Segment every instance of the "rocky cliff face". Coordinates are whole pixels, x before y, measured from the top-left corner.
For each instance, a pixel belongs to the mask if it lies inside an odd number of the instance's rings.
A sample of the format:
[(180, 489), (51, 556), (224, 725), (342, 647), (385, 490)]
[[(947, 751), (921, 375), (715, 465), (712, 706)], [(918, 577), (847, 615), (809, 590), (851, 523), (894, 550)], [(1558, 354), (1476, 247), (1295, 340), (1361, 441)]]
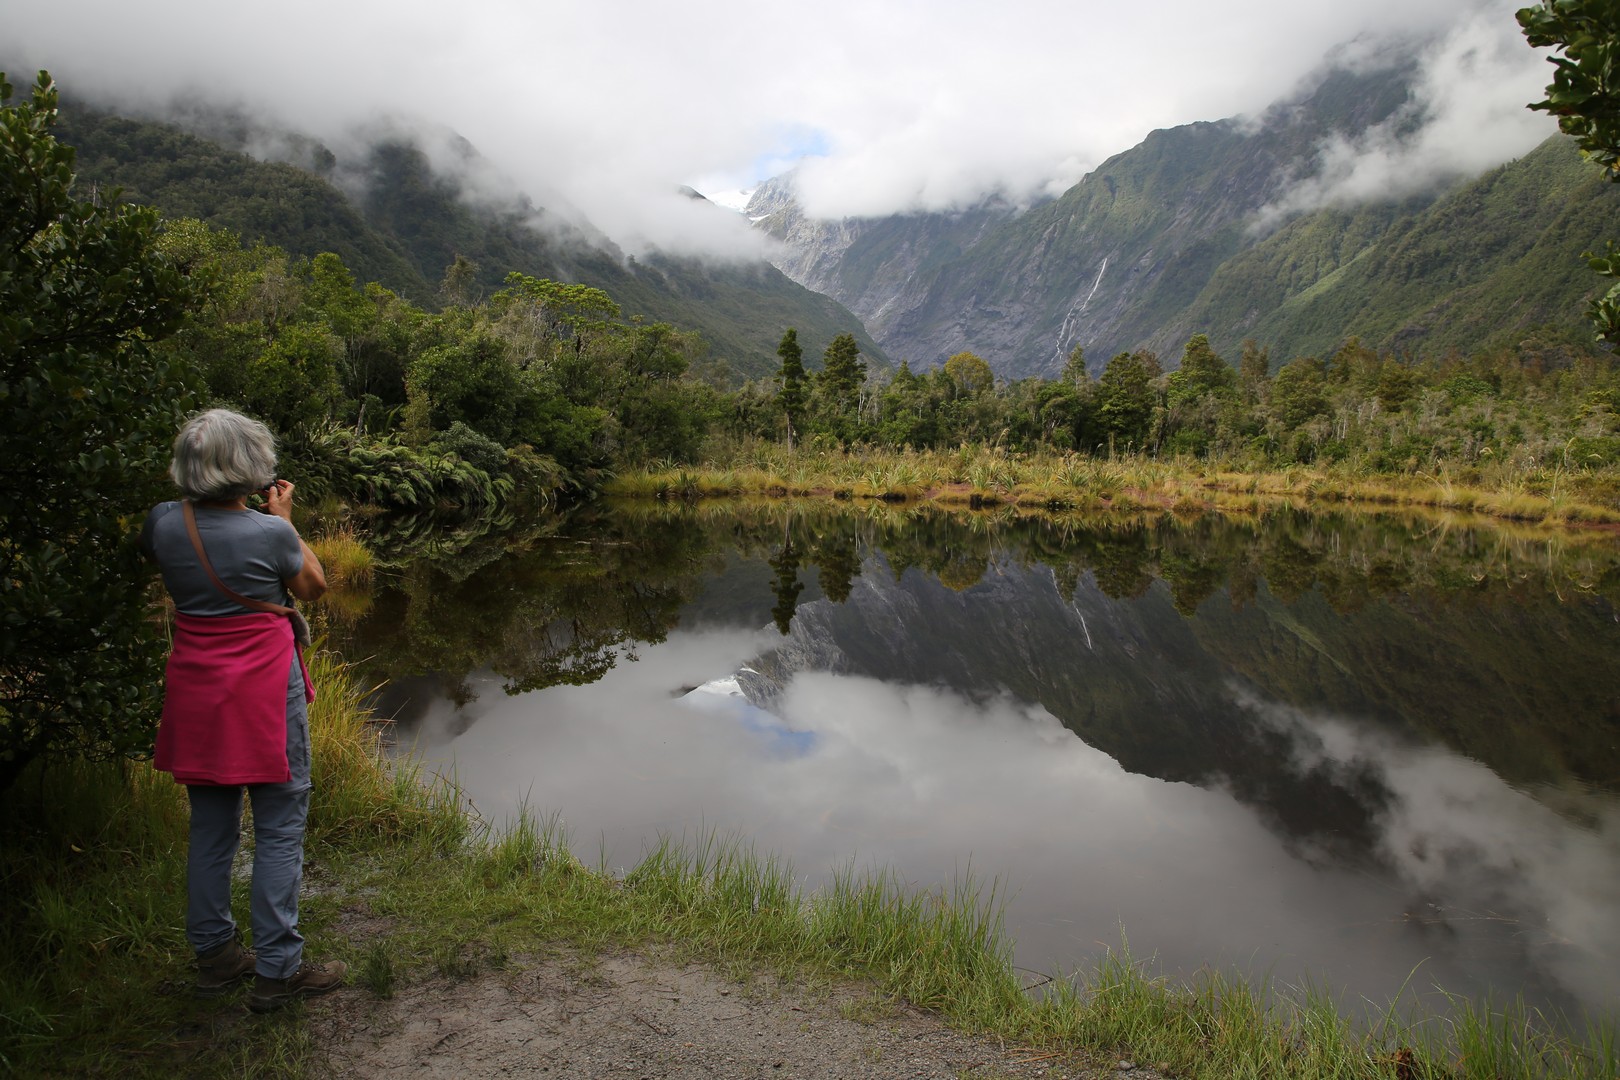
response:
[[(916, 351), (906, 328), (917, 324), (919, 311), (927, 307), (933, 268), (972, 250), (991, 230), (1017, 216), (1014, 206), (996, 201), (971, 210), (945, 214), (917, 214), (878, 219), (818, 220), (804, 214), (794, 196), (793, 177), (791, 173), (760, 186), (745, 209), (759, 227), (781, 243), (775, 266), (796, 282), (835, 299), (857, 315), (888, 356), (926, 365), (932, 358)], [(901, 347), (897, 353), (889, 342)]]

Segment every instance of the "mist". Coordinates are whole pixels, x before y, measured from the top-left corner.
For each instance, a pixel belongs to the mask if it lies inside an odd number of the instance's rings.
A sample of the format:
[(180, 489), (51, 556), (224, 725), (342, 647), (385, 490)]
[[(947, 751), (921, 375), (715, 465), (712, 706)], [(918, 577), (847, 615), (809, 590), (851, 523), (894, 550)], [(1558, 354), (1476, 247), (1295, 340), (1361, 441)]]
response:
[[(1346, 41), (1441, 41), (1425, 54), (1422, 83), (1429, 98), (1418, 131), (1323, 147), (1321, 170), (1278, 214), (1337, 199), (1375, 196), (1434, 172), (1448, 159), (1455, 171), (1487, 167), (1523, 151), (1545, 120), (1522, 110), (1546, 80), (1546, 64), (1519, 39), (1510, 4), (1472, 0), (1374, 0), (1355, 6), (1243, 0), (1217, 6), (1178, 0), (1152, 6), (1013, 0), (992, 10), (966, 2), (663, 5), (646, 2), (529, 5), (476, 0), (453, 9), (416, 4), (290, 2), (272, 8), (163, 0), (133, 6), (101, 0), (61, 0), (11, 11), (0, 57), (17, 85), (36, 68), (49, 68), (66, 92), (120, 110), (164, 117), (189, 104), (239, 109), (269, 129), (308, 133), (348, 160), (365, 138), (381, 130), (421, 133), (436, 164), (453, 170), (475, 194), (521, 193), (559, 219), (595, 227), (631, 255), (651, 250), (755, 257), (761, 243), (739, 218), (681, 193), (682, 185), (709, 192), (747, 187), (798, 164), (800, 199), (814, 216), (839, 217), (954, 208), (999, 196), (1017, 203), (1061, 192), (1106, 158), (1135, 144), (1154, 128), (1259, 112), (1294, 88)], [(482, 160), (440, 151), (447, 132), (467, 140)]]
[(1490, 168), (1526, 153), (1556, 131), (1555, 120), (1525, 108), (1528, 102), (1540, 99), (1549, 75), (1544, 53), (1527, 48), (1509, 12), (1492, 7), (1458, 23), (1420, 54), (1412, 99), (1390, 119), (1354, 137), (1338, 133), (1323, 141), (1317, 154), (1316, 171), (1262, 211), (1258, 227), (1266, 229), (1289, 217), (1326, 207), (1395, 199), (1429, 190), (1446, 182), (1479, 175)]

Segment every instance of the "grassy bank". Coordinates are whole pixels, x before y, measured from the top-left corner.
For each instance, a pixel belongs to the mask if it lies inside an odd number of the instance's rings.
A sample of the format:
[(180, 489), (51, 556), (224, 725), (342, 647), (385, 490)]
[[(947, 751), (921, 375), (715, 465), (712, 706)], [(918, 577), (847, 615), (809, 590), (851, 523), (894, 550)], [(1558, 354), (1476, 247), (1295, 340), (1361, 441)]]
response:
[[(771, 969), (804, 981), (864, 977), (886, 993), (938, 1010), (953, 1023), (1047, 1053), (1126, 1055), (1176, 1075), (1208, 1077), (1563, 1077), (1615, 1075), (1620, 1059), (1612, 1027), (1577, 1044), (1557, 1037), (1521, 1009), (1491, 1015), (1461, 1003), (1454, 1018), (1417, 1020), (1391, 1015), (1360, 1033), (1328, 1002), (1211, 974), (1185, 985), (1156, 976), (1122, 950), (1077, 980), (1057, 979), (1033, 994), (1013, 967), (993, 888), (963, 881), (944, 891), (915, 891), (884, 875), (845, 874), (817, 895), (797, 891), (790, 868), (737, 842), (664, 842), (622, 877), (579, 862), (555, 827), (529, 817), (497, 830), (464, 814), (454, 792), (384, 762), (358, 691), (330, 656), (317, 656), (312, 671), (323, 693), (311, 715), (317, 761), (302, 922), (313, 954), (347, 958), (363, 990), (382, 997), (425, 973), (463, 978), (560, 945), (587, 950), (657, 942), (737, 972)], [(186, 810), (178, 788), (143, 764), (56, 768), (30, 776), (5, 797), (1, 873), (11, 907), (0, 940), (0, 1067), (28, 1076), (170, 1075), (283, 1076), (316, 1072), (321, 1061), (299, 1008), (263, 1018), (248, 1015), (239, 994), (208, 1003), (189, 998), (190, 964), (181, 928)]]
[(693, 498), (744, 495), (796, 496), (829, 495), (844, 498), (980, 506), (1008, 504), (1036, 509), (1154, 509), (1255, 511), (1280, 502), (1352, 504), (1373, 507), (1415, 507), (1471, 512), (1507, 520), (1564, 525), (1620, 523), (1620, 470), (1568, 469), (1561, 464), (1531, 469), (1490, 464), (1397, 476), (1329, 466), (1250, 471), (1203, 459), (1100, 458), (1070, 453), (1013, 454), (985, 446), (949, 451), (789, 451), (774, 443), (731, 445), (695, 466), (656, 466), (622, 472), (607, 488), (609, 494), (634, 497)]

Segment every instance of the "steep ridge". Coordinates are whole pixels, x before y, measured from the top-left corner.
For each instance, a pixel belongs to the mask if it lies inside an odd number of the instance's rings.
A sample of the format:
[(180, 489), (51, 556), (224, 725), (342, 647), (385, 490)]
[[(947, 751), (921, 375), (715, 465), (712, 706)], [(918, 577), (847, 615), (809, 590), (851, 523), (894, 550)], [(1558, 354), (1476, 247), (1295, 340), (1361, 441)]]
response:
[[(569, 224), (518, 198), (503, 205), (465, 199), (459, 182), (434, 171), (422, 150), (405, 140), (389, 138), (357, 150), (345, 161), (313, 141), (285, 135), (282, 142), (295, 150), (296, 163), (259, 160), (224, 143), (165, 124), (119, 117), (80, 105), (64, 108), (57, 135), (75, 148), (81, 185), (119, 186), (128, 201), (153, 205), (169, 216), (194, 217), (303, 256), (335, 251), (362, 281), (377, 281), (420, 303), (433, 303), (440, 278), (458, 254), (478, 264), (478, 285), (488, 294), (512, 271), (591, 285), (607, 291), (626, 313), (698, 330), (710, 348), (705, 370), (719, 382), (735, 383), (775, 371), (775, 349), (785, 327), (795, 326), (812, 367), (834, 336), (854, 332), (870, 364), (883, 365), (888, 359), (855, 317), (834, 300), (804, 288), (765, 262), (715, 262), (659, 255), (640, 260), (626, 257), (600, 235)], [(209, 131), (229, 138), (228, 125), (214, 122)]]
[(1272, 344), (1276, 357), (1326, 354), (1351, 333), (1397, 352), (1431, 355), (1509, 342), (1540, 326), (1561, 327), (1585, 337), (1580, 309), (1600, 285), (1578, 256), (1612, 233), (1620, 214), (1620, 190), (1582, 161), (1572, 141), (1557, 135), (1521, 159), (1453, 189), (1431, 205), (1376, 227), (1388, 207), (1323, 211), (1298, 220), (1223, 265), (1175, 329), (1218, 326), (1226, 343), (1249, 336)]
[[(1356, 75), (1341, 71), (1330, 74), (1303, 102), (1274, 109), (1257, 131), (1230, 120), (1152, 132), (1139, 146), (1109, 159), (1059, 199), (995, 221), (969, 221), (971, 236), (937, 220), (944, 215), (915, 215), (874, 225), (845, 226), (888, 255), (910, 247), (916, 252), (909, 261), (850, 246), (835, 277), (824, 269), (816, 283), (867, 320), (874, 316), (873, 300), (887, 294), (897, 316), (871, 328), (889, 353), (927, 367), (964, 348), (982, 354), (1002, 375), (1056, 374), (1073, 345), (1084, 345), (1097, 365), (1112, 351), (1142, 343), (1167, 319), (1190, 305), (1218, 265), (1253, 241), (1246, 223), (1287, 188), (1325, 134), (1360, 130), (1386, 119), (1408, 100), (1405, 84), (1393, 74)], [(905, 272), (879, 286), (852, 270), (845, 277), (850, 251)], [(779, 212), (758, 224), (789, 243), (788, 216)], [(767, 208), (763, 202), (747, 209), (755, 217)]]
[(963, 348), (981, 354), (1003, 376), (1056, 375), (1073, 346), (1084, 346), (1094, 372), (1117, 351), (1146, 346), (1172, 365), (1190, 334), (1206, 332), (1220, 352), (1235, 353), (1246, 336), (1271, 347), (1274, 363), (1300, 353), (1326, 353), (1350, 336), (1416, 356), (1487, 346), (1546, 323), (1562, 334), (1581, 334), (1581, 303), (1596, 287), (1577, 256), (1600, 243), (1620, 210), (1620, 191), (1599, 182), (1560, 137), (1486, 176), (1440, 193), (1304, 214), (1268, 234), (1258, 227), (1262, 211), (1315, 171), (1323, 138), (1406, 121), (1413, 107), (1402, 71), (1334, 72), (1300, 99), (1273, 107), (1256, 125), (1229, 120), (1155, 131), (1141, 144), (1108, 160), (1057, 200), (1017, 214), (1000, 207), (953, 215), (915, 215), (872, 222), (815, 223), (796, 213), (789, 184), (763, 187), (747, 211), (789, 250), (778, 262), (787, 272), (842, 301), (862, 317), (890, 355), (930, 367)]

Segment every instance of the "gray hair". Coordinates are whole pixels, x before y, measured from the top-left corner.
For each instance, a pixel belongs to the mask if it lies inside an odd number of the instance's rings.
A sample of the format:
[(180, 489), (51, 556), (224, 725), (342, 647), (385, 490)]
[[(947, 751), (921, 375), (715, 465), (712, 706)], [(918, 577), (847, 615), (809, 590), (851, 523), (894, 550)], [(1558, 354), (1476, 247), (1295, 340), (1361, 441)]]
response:
[(193, 417), (183, 426), (175, 440), (169, 475), (187, 497), (197, 500), (231, 500), (265, 488), (275, 479), (276, 456), (273, 436), (265, 425), (258, 421), (226, 409), (213, 409)]

